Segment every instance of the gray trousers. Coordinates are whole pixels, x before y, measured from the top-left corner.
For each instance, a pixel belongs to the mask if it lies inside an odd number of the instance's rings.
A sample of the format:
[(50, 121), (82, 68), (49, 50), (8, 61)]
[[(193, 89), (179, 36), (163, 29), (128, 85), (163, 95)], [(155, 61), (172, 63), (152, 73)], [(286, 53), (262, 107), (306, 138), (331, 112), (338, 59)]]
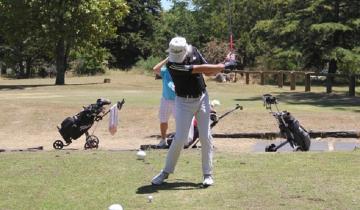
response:
[(199, 132), (199, 139), (201, 144), (202, 158), (202, 170), (204, 175), (211, 175), (212, 173), (213, 146), (212, 141), (212, 137), (210, 127), (210, 112), (209, 97), (206, 91), (201, 97), (195, 98), (188, 98), (180, 97), (176, 96), (175, 100), (176, 126), (176, 132), (175, 137), (169, 149), (166, 160), (164, 171), (168, 173), (173, 173), (179, 157), (180, 153), (184, 146), (184, 144), (188, 139), (188, 135), (194, 113), (197, 120), (197, 124)]

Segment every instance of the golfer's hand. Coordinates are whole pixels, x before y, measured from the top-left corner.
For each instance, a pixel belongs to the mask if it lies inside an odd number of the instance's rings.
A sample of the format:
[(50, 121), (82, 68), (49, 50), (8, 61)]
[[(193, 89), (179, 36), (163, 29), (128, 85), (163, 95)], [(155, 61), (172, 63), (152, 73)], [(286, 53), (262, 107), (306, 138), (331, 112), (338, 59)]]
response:
[(234, 60), (230, 60), (224, 63), (224, 69), (227, 70), (235, 70), (237, 67), (237, 62)]

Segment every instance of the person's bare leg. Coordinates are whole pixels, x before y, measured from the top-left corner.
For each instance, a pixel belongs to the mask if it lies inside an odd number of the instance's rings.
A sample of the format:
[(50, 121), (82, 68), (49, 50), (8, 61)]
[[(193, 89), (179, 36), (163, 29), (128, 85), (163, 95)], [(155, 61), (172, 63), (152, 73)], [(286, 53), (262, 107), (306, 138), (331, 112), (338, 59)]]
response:
[(168, 127), (168, 123), (166, 122), (164, 123), (160, 123), (160, 125), (161, 139), (157, 146), (160, 148), (162, 148), (166, 147), (167, 143), (166, 142), (166, 136)]
[(167, 122), (165, 123), (160, 123), (161, 138), (162, 139), (166, 139), (166, 136), (168, 127), (168, 123)]

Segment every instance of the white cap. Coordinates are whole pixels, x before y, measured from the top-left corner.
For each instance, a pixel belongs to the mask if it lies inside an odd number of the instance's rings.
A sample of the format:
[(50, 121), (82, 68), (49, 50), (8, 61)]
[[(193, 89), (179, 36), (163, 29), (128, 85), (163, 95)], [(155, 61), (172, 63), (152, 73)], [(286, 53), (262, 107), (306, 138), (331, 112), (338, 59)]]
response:
[(185, 38), (181, 37), (175, 37), (170, 41), (169, 45), (169, 49), (167, 50), (169, 54), (169, 60), (170, 62), (181, 63), (185, 60), (187, 53), (190, 52), (191, 48), (190, 45), (188, 45)]

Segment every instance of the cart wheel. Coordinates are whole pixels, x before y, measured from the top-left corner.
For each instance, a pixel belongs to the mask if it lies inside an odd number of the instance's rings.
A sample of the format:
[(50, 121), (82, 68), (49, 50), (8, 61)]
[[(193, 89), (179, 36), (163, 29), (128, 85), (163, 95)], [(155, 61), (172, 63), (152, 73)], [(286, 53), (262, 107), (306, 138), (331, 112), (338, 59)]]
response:
[(59, 150), (63, 148), (64, 146), (63, 142), (60, 140), (56, 140), (53, 144), (53, 148)]
[(266, 152), (276, 152), (276, 148), (275, 150), (276, 146), (275, 144), (273, 144), (266, 146), (265, 151)]
[(299, 152), (306, 151), (302, 149), (304, 148), (297, 146), (299, 147), (296, 147), (294, 151), (297, 152)]
[(84, 145), (84, 149), (87, 150), (87, 149), (91, 149), (91, 143), (90, 142), (86, 142)]
[(95, 136), (95, 135), (91, 135), (86, 138), (86, 142), (84, 146), (84, 148), (85, 150), (94, 148), (98, 148), (99, 141), (98, 137)]

